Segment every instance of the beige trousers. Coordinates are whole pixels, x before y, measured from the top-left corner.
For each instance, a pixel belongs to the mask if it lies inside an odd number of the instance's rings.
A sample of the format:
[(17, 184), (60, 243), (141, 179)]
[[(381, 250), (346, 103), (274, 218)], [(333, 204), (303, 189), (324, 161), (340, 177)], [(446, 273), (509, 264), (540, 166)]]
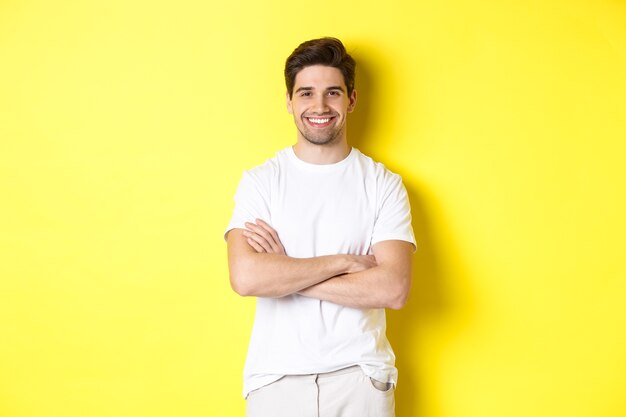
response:
[(251, 392), (247, 398), (247, 417), (395, 417), (395, 410), (394, 387), (390, 384), (381, 383), (366, 376), (358, 366), (348, 368), (330, 373), (319, 374), (286, 376), (271, 384)]

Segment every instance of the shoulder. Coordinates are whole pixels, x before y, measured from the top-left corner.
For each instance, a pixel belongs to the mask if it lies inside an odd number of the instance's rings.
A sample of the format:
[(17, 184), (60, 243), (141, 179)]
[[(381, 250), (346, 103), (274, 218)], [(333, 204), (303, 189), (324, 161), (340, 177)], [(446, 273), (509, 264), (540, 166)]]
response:
[(244, 176), (256, 181), (268, 182), (277, 177), (281, 170), (284, 169), (286, 158), (287, 148), (276, 152), (275, 156), (254, 167), (244, 171), (243, 177)]
[(279, 169), (280, 162), (282, 153), (285, 151), (283, 150), (277, 152), (275, 156), (264, 161), (264, 162), (249, 169), (245, 172), (257, 175), (265, 175), (273, 172)]
[(371, 157), (364, 154), (355, 148), (357, 162), (369, 175), (373, 176), (378, 184), (383, 187), (392, 185), (402, 183), (402, 179), (400, 175), (392, 171), (381, 162), (376, 161)]

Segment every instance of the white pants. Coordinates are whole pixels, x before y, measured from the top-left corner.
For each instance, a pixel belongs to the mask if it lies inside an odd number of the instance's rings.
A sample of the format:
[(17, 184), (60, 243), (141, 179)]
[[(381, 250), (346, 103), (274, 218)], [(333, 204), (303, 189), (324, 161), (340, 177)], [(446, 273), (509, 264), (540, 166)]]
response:
[(247, 398), (247, 417), (395, 417), (395, 409), (394, 388), (392, 384), (387, 384), (372, 380), (363, 373), (360, 367), (356, 366), (329, 373), (305, 375), (290, 375), (250, 393)]

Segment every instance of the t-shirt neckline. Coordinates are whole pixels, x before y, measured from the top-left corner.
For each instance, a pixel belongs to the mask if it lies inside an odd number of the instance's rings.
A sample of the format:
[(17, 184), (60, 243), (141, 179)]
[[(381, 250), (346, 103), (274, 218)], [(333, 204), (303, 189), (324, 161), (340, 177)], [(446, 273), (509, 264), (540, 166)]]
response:
[(310, 171), (321, 172), (327, 172), (336, 170), (349, 163), (355, 156), (357, 152), (356, 148), (352, 147), (350, 149), (350, 153), (343, 159), (335, 163), (327, 164), (315, 164), (304, 161), (297, 156), (294, 151), (293, 147), (288, 147), (286, 151), (288, 158), (293, 163), (300, 168)]

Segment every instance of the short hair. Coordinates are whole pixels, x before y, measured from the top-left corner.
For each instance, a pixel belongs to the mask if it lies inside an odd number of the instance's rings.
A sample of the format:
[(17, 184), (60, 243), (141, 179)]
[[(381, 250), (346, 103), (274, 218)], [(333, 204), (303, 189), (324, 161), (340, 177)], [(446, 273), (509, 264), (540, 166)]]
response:
[(348, 95), (352, 94), (354, 87), (356, 62), (347, 52), (343, 44), (339, 39), (331, 37), (322, 37), (324, 38), (314, 39), (301, 43), (291, 54), (287, 59), (285, 65), (284, 73), (287, 90), (290, 98), (292, 97), (296, 74), (306, 67), (317, 65), (321, 65), (338, 68), (343, 75)]

